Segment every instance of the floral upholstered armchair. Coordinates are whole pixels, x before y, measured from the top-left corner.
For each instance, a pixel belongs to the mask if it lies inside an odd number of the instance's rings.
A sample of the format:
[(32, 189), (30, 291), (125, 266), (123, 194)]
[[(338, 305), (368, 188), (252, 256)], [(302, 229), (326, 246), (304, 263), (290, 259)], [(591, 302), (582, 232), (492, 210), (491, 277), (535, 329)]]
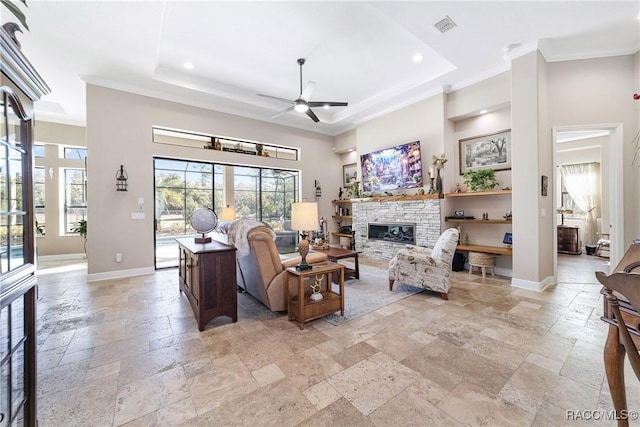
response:
[(411, 245), (407, 245), (398, 251), (396, 255), (389, 263), (389, 287), (391, 292), (396, 281), (420, 287), (440, 293), (442, 299), (448, 300), (449, 281), (451, 274), (453, 259), (459, 236), (457, 229), (449, 228), (443, 232), (432, 249)]

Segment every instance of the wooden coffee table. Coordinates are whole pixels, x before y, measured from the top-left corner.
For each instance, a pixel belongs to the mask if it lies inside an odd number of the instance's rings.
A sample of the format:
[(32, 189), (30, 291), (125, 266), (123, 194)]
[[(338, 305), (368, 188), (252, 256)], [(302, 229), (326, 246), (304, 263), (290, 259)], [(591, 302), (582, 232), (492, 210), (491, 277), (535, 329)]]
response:
[(353, 258), (355, 259), (355, 269), (344, 267), (344, 279), (350, 278), (354, 278), (359, 279), (359, 273), (358, 252), (346, 249), (340, 248), (333, 248), (323, 249), (320, 247), (312, 247), (310, 251), (315, 252), (323, 253), (327, 255), (327, 259), (332, 262), (336, 262), (340, 259)]

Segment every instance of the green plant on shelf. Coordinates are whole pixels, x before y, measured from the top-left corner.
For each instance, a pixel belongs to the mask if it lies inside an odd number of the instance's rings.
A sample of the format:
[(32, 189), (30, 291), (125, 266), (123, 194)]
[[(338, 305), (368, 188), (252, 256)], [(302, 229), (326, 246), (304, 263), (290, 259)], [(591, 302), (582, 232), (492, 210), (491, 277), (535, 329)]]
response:
[(495, 177), (495, 169), (481, 169), (483, 170), (469, 171), (464, 173), (464, 182), (468, 187), (471, 192), (485, 191), (490, 190), (498, 186), (499, 184)]

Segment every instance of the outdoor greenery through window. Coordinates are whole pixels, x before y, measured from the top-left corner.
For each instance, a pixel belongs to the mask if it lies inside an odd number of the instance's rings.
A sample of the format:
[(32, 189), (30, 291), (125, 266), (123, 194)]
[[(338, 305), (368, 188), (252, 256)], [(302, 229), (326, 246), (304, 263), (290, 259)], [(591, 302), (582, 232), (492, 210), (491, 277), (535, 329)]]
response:
[(64, 213), (64, 221), (65, 227), (64, 229), (66, 234), (73, 234), (73, 228), (75, 228), (80, 220), (86, 220), (86, 215), (87, 207), (86, 203), (87, 199), (86, 194), (86, 173), (84, 169), (78, 169), (66, 168), (64, 171), (64, 190), (65, 194)]
[(154, 162), (155, 178), (155, 203), (156, 247), (155, 260), (156, 268), (173, 267), (178, 265), (178, 253), (176, 237), (196, 235), (189, 223), (190, 214), (199, 207), (207, 207), (213, 209), (219, 216), (222, 207), (227, 205), (234, 206), (237, 218), (252, 218), (269, 223), (277, 233), (276, 244), (282, 253), (294, 251), (297, 240), (297, 232), (290, 230), (291, 204), (297, 200), (299, 180), (299, 172), (244, 166), (237, 166), (180, 160), (156, 158)]

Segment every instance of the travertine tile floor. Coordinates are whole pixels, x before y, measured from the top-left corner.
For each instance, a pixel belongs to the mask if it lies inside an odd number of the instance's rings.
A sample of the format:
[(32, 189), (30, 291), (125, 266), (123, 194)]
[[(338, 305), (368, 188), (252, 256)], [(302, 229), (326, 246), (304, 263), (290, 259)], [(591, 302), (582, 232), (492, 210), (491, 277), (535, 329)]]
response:
[[(247, 294), (239, 294), (239, 321), (233, 325), (227, 318), (216, 319), (200, 334), (187, 299), (178, 292), (177, 270), (160, 271), (148, 276), (86, 283), (86, 264), (41, 265), (39, 273), (38, 338), (38, 409), (40, 426), (381, 426), (507, 425), (512, 426), (594, 425), (593, 421), (568, 421), (566, 411), (605, 410), (612, 408), (601, 357), (607, 329), (601, 320), (602, 300), (592, 271), (607, 269), (602, 258), (561, 256), (560, 284), (540, 294), (511, 288), (507, 279), (455, 273), (448, 303), (429, 293), (417, 294), (337, 327), (318, 319), (301, 330), (283, 314), (273, 314)], [(630, 409), (640, 409), (640, 386), (627, 365), (627, 389)], [(615, 421), (599, 421), (595, 425), (615, 425)], [(361, 269), (375, 263), (362, 260)]]

